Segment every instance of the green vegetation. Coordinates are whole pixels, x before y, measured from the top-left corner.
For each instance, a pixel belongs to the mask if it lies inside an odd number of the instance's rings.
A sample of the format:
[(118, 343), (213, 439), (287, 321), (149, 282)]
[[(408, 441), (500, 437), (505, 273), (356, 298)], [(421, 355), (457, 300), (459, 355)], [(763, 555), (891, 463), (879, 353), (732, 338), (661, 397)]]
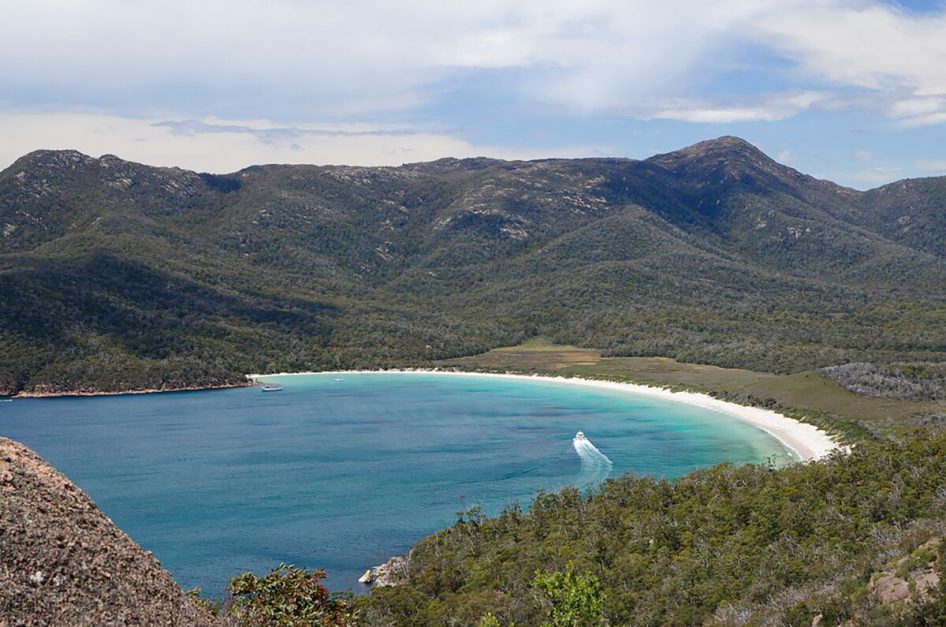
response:
[(330, 594), (320, 581), (325, 577), (324, 571), (313, 571), (282, 564), (261, 578), (251, 573), (245, 573), (232, 579), (228, 587), (231, 596), (223, 607), (227, 617), (242, 627), (264, 627), (341, 626), (353, 624), (356, 617), (349, 600)]
[(481, 619), (479, 623), (478, 622), (478, 627), (500, 627), (500, 624), (497, 618), (491, 613), (487, 612)]
[(548, 604), (549, 620), (542, 626), (557, 627), (589, 627), (601, 624), (604, 596), (599, 579), (589, 573), (579, 574), (574, 572), (573, 565), (569, 564), (565, 572), (536, 572), (532, 587), (541, 594), (543, 604)]
[(861, 443), (851, 454), (815, 464), (800, 464), (777, 470), (767, 466), (721, 466), (699, 471), (672, 482), (632, 476), (611, 480), (585, 497), (573, 489), (538, 496), (526, 512), (513, 505), (494, 519), (460, 520), (453, 526), (423, 540), (413, 548), (408, 584), (376, 590), (356, 602), (370, 624), (427, 625), (474, 624), (488, 611), (502, 624), (534, 625), (549, 620), (548, 600), (535, 595), (536, 572), (542, 572), (540, 589), (550, 590), (556, 617), (564, 607), (598, 607), (608, 623), (641, 625), (760, 624), (810, 625), (819, 614), (823, 625), (854, 624), (892, 624), (932, 610), (917, 603), (883, 604), (871, 586), (872, 575), (882, 570), (893, 555), (908, 555), (925, 543), (946, 533), (946, 433), (921, 433), (902, 446), (888, 442)]
[[(735, 138), (724, 138), (644, 161), (601, 159), (507, 162), (485, 159), (451, 160), (389, 168), (262, 166), (223, 176), (141, 166), (112, 157), (90, 158), (75, 152), (37, 151), (0, 174), (0, 392), (168, 388), (239, 383), (246, 372), (421, 365), (544, 337), (552, 343), (595, 348), (607, 357), (663, 356), (682, 361), (786, 374), (846, 363), (938, 362), (946, 345), (946, 262), (939, 233), (945, 199), (939, 178), (863, 194), (804, 177)], [(901, 228), (900, 202), (918, 228)]]

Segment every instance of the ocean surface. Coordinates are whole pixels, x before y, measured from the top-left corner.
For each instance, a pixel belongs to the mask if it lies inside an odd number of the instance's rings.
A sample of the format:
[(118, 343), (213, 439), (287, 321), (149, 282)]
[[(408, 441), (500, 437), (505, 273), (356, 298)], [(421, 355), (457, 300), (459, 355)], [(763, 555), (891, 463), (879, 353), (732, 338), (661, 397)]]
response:
[[(705, 409), (614, 391), (547, 382), (483, 377), (385, 373), (269, 377), (284, 390), (265, 394), (258, 388), (86, 398), (19, 399), (0, 403), (0, 433), (27, 444), (79, 485), (117, 525), (160, 560), (184, 589), (199, 585), (207, 595), (222, 597), (227, 579), (248, 569), (262, 574), (282, 562), (329, 571), (329, 588), (361, 590), (356, 578), (367, 568), (408, 550), (416, 540), (456, 521), (456, 513), (478, 505), (491, 515), (518, 498), (524, 509), (537, 492), (575, 485), (584, 488), (626, 472), (673, 478), (697, 468), (723, 462), (790, 461), (790, 453), (768, 434), (726, 415)], [(585, 432), (589, 442), (572, 442), (577, 430)]]

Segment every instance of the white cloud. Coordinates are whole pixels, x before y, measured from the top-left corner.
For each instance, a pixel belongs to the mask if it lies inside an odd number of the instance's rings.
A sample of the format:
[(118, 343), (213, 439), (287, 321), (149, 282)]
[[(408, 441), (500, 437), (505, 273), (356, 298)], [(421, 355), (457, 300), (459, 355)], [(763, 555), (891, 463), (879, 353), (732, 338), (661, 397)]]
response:
[(946, 14), (914, 16), (873, 0), (686, 0), (658, 3), (645, 0), (590, 0), (575, 4), (542, 0), (454, 2), (427, 0), (353, 0), (345, 3), (326, 0), (134, 0), (34, 0), (0, 5), (0, 81), (7, 87), (7, 102), (20, 106), (109, 105), (113, 110), (145, 116), (159, 111), (204, 116), (227, 110), (296, 120), (412, 110), (443, 93), (447, 81), (468, 79), (471, 74), (507, 71), (514, 73), (504, 88), (518, 101), (550, 104), (581, 112), (647, 114), (657, 101), (672, 99), (713, 100), (713, 106), (671, 117), (696, 122), (769, 121), (840, 101), (827, 99), (774, 111), (738, 102), (706, 97), (703, 91), (713, 79), (734, 70), (766, 67), (755, 55), (762, 48), (795, 62), (801, 74), (783, 73), (786, 86), (805, 94), (806, 76), (842, 87), (882, 91), (895, 117), (916, 98), (934, 108), (911, 118), (916, 123), (935, 123), (946, 108)]
[(946, 99), (940, 98), (911, 98), (893, 102), (889, 108), (889, 112), (892, 117), (899, 118), (909, 118), (933, 114), (943, 109)]
[(903, 126), (910, 127), (935, 125), (946, 122), (946, 106), (943, 110), (925, 114), (902, 118), (900, 121)]
[(887, 112), (889, 116), (900, 121), (905, 126), (911, 127), (936, 124), (946, 121), (946, 96), (938, 97), (908, 98), (896, 100), (889, 105)]
[(916, 167), (922, 172), (926, 174), (942, 175), (946, 173), (946, 159), (942, 159), (940, 160), (921, 160), (916, 163)]
[(544, 157), (595, 156), (611, 152), (607, 147), (569, 146), (532, 152), (474, 145), (445, 133), (360, 124), (281, 126), (267, 120), (233, 121), (214, 119), (179, 121), (140, 119), (88, 113), (0, 113), (0, 170), (25, 153), (38, 149), (75, 149), (94, 156), (110, 153), (129, 160), (160, 166), (177, 166), (200, 171), (231, 172), (250, 165), (266, 163), (390, 165), (437, 159), (446, 156), (460, 157), (487, 156), (510, 159), (524, 159)]
[(672, 100), (656, 106), (652, 112), (640, 114), (644, 119), (666, 119), (697, 123), (725, 124), (739, 122), (778, 121), (788, 118), (828, 100), (830, 96), (825, 93), (812, 91), (762, 95), (752, 101), (740, 104), (732, 103), (711, 103), (703, 101), (683, 99)]
[[(946, 11), (917, 17), (874, 0), (680, 0), (590, 0), (569, 3), (544, 0), (445, 2), (438, 0), (201, 0), (11, 0), (0, 3), (0, 106), (14, 113), (0, 113), (4, 159), (43, 145), (79, 148), (91, 152), (117, 152), (143, 161), (219, 170), (265, 161), (383, 163), (457, 155), (511, 153), (475, 145), (442, 128), (452, 125), (438, 108), (448, 98), (514, 107), (516, 111), (574, 115), (615, 115), (706, 124), (776, 122), (813, 110), (877, 112), (907, 126), (946, 124)], [(199, 123), (152, 127), (153, 122), (195, 120)], [(567, 156), (595, 153), (596, 147), (578, 147)], [(753, 80), (766, 73), (765, 91), (754, 89)], [(98, 114), (61, 114), (78, 108)]]
[(930, 15), (910, 15), (891, 6), (865, 0), (837, 0), (809, 7), (806, 11), (788, 11), (767, 16), (755, 24), (757, 38), (767, 46), (796, 61), (804, 74), (844, 87), (863, 89), (880, 96), (875, 102), (886, 103), (887, 114), (911, 126), (943, 123), (946, 116), (946, 10)]
[(197, 97), (202, 107), (227, 107), (236, 93), (246, 107), (278, 105), (296, 115), (360, 114), (413, 108), (440, 92), (443, 80), (486, 71), (515, 70), (511, 96), (583, 111), (634, 110), (643, 98), (684, 96), (691, 85), (745, 63), (743, 52), (752, 24), (767, 15), (806, 5), (815, 0), (722, 0), (712, 3), (690, 0), (656, 4), (645, 0), (591, 0), (580, 3), (550, 3), (544, 0), (458, 2), (357, 0), (349, 2), (278, 0), (263, 3), (256, 0), (135, 0), (33, 0), (3, 3), (0, 12), (0, 79), (35, 98), (46, 96), (55, 104), (96, 103), (96, 99), (132, 103), (141, 115), (157, 97), (186, 108)]
[(883, 184), (901, 178), (903, 174), (903, 169), (899, 167), (878, 166), (865, 169), (858, 172), (855, 176), (856, 180), (871, 184)]
[(868, 162), (872, 160), (873, 156), (871, 152), (864, 150), (858, 150), (853, 154), (853, 158), (858, 161), (863, 162)]
[(900, 11), (889, 5), (855, 0), (818, 3), (803, 11), (789, 11), (767, 16), (756, 24), (757, 32), (771, 46), (798, 60), (804, 70), (837, 83), (874, 89), (905, 89), (917, 96), (946, 94), (946, 36), (946, 15), (914, 16)]

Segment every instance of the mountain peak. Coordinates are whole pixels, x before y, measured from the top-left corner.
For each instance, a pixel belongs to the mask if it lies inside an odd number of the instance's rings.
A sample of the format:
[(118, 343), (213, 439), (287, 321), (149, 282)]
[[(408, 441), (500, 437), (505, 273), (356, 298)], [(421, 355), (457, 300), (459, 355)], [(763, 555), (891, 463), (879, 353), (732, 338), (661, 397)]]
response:
[(123, 167), (141, 167), (141, 164), (125, 160), (113, 154), (105, 154), (98, 158), (86, 154), (77, 150), (69, 149), (40, 149), (31, 152), (21, 157), (5, 170), (26, 171), (40, 171), (73, 170), (86, 166), (92, 166), (97, 165), (105, 169), (113, 169)]
[(668, 153), (656, 155), (647, 160), (663, 163), (673, 162), (698, 158), (746, 158), (771, 160), (768, 156), (750, 142), (735, 136), (723, 136), (718, 138), (699, 142), (690, 146)]
[(72, 166), (89, 163), (96, 159), (76, 150), (64, 150), (42, 149), (30, 152), (16, 161), (13, 165), (40, 167), (63, 166)]
[(652, 157), (646, 161), (674, 174), (720, 183), (731, 181), (740, 181), (745, 184), (760, 185), (775, 185), (784, 184), (804, 177), (792, 168), (778, 163), (748, 141), (734, 136), (725, 136), (714, 139), (700, 142), (680, 150)]
[(699, 142), (690, 147), (707, 146), (712, 146), (734, 148), (734, 147), (758, 150), (752, 143), (740, 137), (731, 135), (725, 135), (720, 137)]

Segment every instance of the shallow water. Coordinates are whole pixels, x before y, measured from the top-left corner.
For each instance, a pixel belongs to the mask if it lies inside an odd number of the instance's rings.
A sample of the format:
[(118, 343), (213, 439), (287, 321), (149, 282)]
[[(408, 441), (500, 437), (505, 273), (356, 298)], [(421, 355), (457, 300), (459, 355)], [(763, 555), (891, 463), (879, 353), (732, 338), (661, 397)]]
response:
[[(113, 521), (154, 554), (184, 588), (198, 586), (219, 597), (228, 578), (246, 570), (264, 573), (280, 562), (327, 569), (331, 589), (359, 588), (356, 579), (366, 569), (408, 549), (418, 539), (454, 521), (456, 512), (480, 504), (491, 515), (516, 498), (526, 506), (537, 491), (592, 483), (627, 472), (672, 477), (718, 462), (759, 462), (771, 456), (786, 462), (790, 454), (770, 435), (715, 411), (621, 392), (539, 381), (426, 374), (332, 374), (271, 378), (285, 389), (265, 394), (259, 388), (88, 398), (25, 399), (0, 404), (0, 433), (29, 445), (84, 489)], [(588, 436), (591, 448), (572, 444), (578, 429)]]

